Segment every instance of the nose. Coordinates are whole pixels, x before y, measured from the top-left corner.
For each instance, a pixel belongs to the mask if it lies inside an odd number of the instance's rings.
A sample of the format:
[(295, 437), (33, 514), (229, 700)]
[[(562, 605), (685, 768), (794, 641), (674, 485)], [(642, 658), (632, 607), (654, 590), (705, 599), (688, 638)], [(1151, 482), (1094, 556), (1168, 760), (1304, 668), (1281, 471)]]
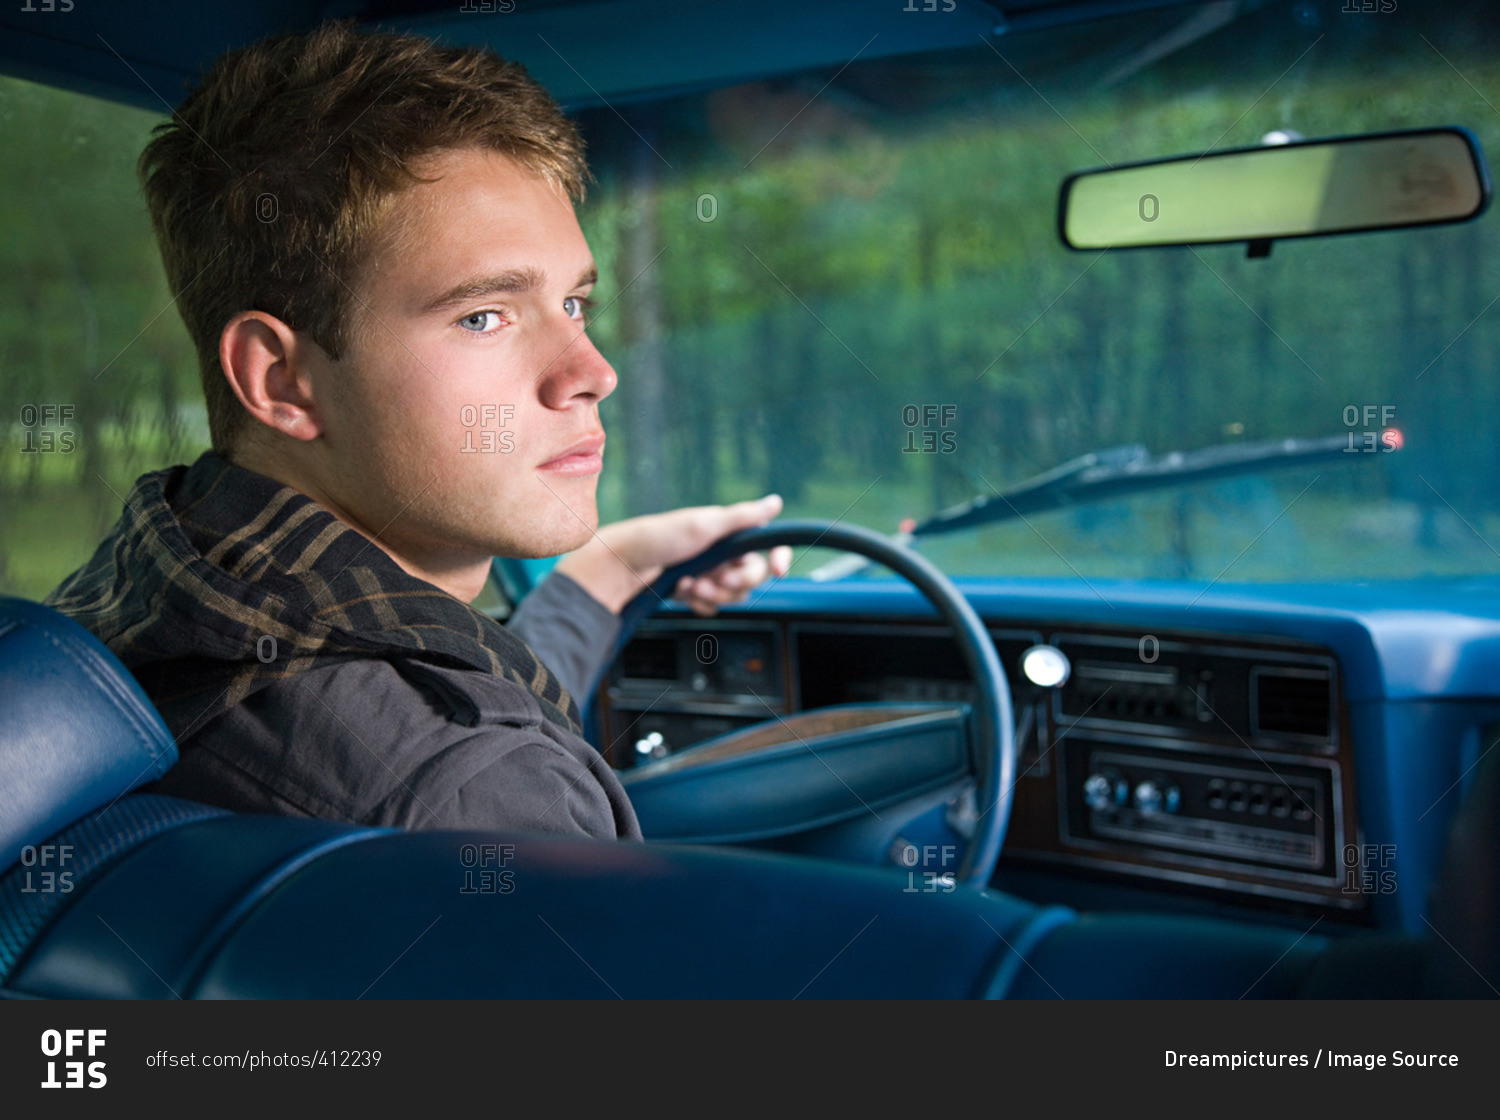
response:
[(542, 403), (550, 408), (564, 409), (581, 400), (585, 403), (598, 403), (615, 390), (618, 380), (613, 368), (594, 345), (589, 336), (572, 323), (571, 335), (563, 338), (563, 348), (538, 376), (538, 390)]

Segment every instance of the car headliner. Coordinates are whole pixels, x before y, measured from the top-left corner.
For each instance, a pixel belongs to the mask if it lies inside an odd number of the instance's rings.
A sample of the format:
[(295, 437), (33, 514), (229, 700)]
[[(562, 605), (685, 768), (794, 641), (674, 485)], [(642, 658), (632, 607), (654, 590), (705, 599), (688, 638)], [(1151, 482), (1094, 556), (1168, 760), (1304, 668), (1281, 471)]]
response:
[[(209, 5), (181, 0), (165, 0), (131, 10), (90, 10), (88, 20), (70, 19), (60, 0), (34, 0), (56, 9), (7, 9), (0, 17), (0, 72), (161, 112), (178, 103), (216, 56), (269, 35), (308, 29), (328, 18), (352, 18), (364, 26), (420, 33), (451, 45), (485, 45), (522, 64), (567, 108), (576, 109), (758, 79), (821, 66), (841, 67), (854, 58), (869, 59), (975, 44), (979, 39), (1144, 10), (1187, 5), (1190, 0), (1035, 0), (1014, 4), (959, 0), (907, 0), (907, 6), (863, 0), (621, 0), (447, 0), (371, 0), (365, 4), (278, 0), (252, 5)], [(923, 10), (943, 11), (943, 19), (911, 19)], [(1215, 4), (1230, 14), (1238, 5)]]

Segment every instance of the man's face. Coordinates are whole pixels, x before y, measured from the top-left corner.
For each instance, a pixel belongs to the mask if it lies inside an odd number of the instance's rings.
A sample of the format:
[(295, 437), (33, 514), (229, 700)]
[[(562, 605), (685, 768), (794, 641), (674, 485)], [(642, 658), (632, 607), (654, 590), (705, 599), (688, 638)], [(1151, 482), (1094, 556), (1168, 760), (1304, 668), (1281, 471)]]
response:
[(491, 555), (548, 556), (578, 548), (597, 525), (596, 488), (604, 441), (598, 403), (616, 387), (615, 373), (584, 333), (584, 313), (595, 276), (595, 264), (566, 195), (501, 154), (466, 148), (440, 154), (420, 168), (425, 181), (399, 195), (361, 274), (353, 280), (355, 327), (345, 358), (328, 366), (321, 379), (325, 488), (344, 514), (400, 557), (431, 573), (483, 562)]

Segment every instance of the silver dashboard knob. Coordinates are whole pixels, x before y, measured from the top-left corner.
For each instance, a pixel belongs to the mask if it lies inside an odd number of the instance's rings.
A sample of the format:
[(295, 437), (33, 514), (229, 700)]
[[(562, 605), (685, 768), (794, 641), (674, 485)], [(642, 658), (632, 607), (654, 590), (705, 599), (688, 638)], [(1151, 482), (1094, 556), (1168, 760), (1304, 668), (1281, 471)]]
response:
[(1089, 807), (1098, 810), (1102, 810), (1110, 807), (1113, 800), (1113, 783), (1107, 778), (1100, 774), (1093, 774), (1086, 779), (1083, 788), (1084, 800)]
[(1068, 681), (1072, 670), (1070, 661), (1062, 651), (1052, 645), (1038, 644), (1027, 649), (1021, 656), (1020, 663), (1023, 675), (1032, 683), (1043, 688), (1060, 688)]
[(1165, 800), (1163, 792), (1157, 784), (1149, 780), (1140, 782), (1136, 787), (1134, 793), (1134, 807), (1143, 814), (1149, 814), (1161, 811)]

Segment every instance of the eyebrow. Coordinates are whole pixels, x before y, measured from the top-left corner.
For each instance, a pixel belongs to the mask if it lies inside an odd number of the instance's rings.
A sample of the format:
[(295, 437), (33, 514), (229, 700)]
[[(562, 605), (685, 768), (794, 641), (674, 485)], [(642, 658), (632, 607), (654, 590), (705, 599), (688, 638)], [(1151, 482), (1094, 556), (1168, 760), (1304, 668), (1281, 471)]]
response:
[[(528, 294), (539, 290), (545, 283), (545, 273), (540, 269), (528, 266), (494, 274), (470, 277), (453, 286), (430, 301), (424, 309), (424, 313), (432, 313), (495, 294)], [(577, 288), (595, 285), (598, 279), (597, 267), (591, 265), (580, 277), (573, 287)]]

